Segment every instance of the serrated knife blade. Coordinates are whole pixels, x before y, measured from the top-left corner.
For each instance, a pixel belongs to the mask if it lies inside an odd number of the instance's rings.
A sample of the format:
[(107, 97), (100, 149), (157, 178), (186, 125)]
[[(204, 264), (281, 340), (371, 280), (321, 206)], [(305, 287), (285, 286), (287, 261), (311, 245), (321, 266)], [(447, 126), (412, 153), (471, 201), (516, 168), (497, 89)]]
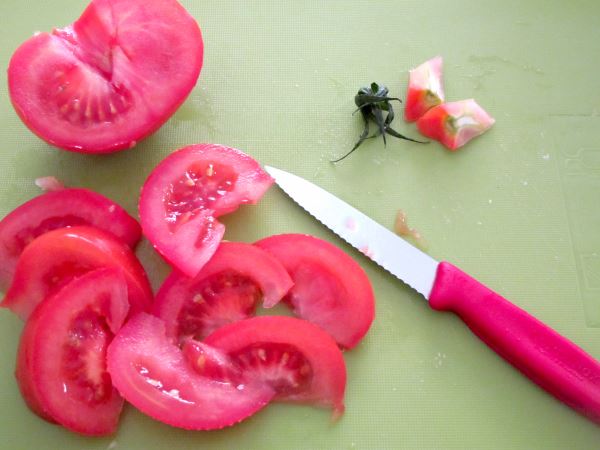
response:
[(266, 165), (265, 169), (288, 195), (309, 213), (338, 235), (395, 276), (411, 286), (429, 300), (429, 305), (435, 310), (452, 312), (459, 316), (480, 339), (507, 361), (541, 387), (558, 399), (600, 425), (600, 363), (572, 342), (456, 267), (447, 262), (438, 262), (353, 207), (316, 185), (300, 177)]
[(437, 261), (364, 214), (320, 187), (296, 175), (266, 165), (265, 170), (273, 177), (280, 188), (310, 214), (347, 242), (385, 269), (420, 293), (428, 300), (433, 286), (438, 265)]

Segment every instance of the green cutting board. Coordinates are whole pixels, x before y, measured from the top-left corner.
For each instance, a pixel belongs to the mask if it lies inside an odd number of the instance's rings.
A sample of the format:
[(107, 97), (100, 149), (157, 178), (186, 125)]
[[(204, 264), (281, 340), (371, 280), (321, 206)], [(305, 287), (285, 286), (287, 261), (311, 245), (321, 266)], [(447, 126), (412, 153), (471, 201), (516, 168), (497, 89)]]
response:
[[(39, 193), (32, 180), (53, 174), (69, 185), (92, 188), (116, 200), (135, 214), (138, 191), (148, 173), (166, 155), (187, 143), (216, 142), (240, 148), (262, 162), (294, 172), (342, 197), (381, 223), (391, 227), (397, 210), (401, 208), (427, 241), (427, 251), (435, 257), (452, 261), (600, 358), (600, 2), (594, 1), (457, 1), (227, 1), (189, 0), (182, 2), (197, 19), (203, 31), (206, 49), (204, 66), (198, 84), (184, 105), (159, 131), (132, 150), (98, 158), (55, 150), (29, 132), (16, 116), (9, 102), (4, 69), (0, 78), (0, 217)], [(127, 406), (117, 435), (100, 439), (83, 438), (47, 423), (30, 413), (21, 399), (13, 375), (15, 355), (22, 323), (7, 311), (0, 311), (0, 449), (42, 449), (591, 449), (600, 447), (600, 428), (547, 395), (482, 344), (455, 316), (432, 311), (421, 297), (336, 238), (273, 187), (257, 206), (245, 207), (226, 218), (226, 239), (250, 242), (267, 235), (284, 232), (311, 233), (341, 246), (359, 261), (371, 278), (377, 298), (377, 317), (369, 334), (358, 348), (345, 354), (348, 369), (347, 410), (340, 422), (330, 423), (329, 412), (305, 406), (274, 404), (237, 427), (215, 432), (188, 432), (161, 425)], [(370, 140), (341, 164), (328, 163), (348, 150), (361, 132), (361, 118), (352, 115), (355, 90), (373, 81), (388, 85), (393, 96), (405, 97), (407, 70), (438, 54), (443, 56), (447, 100), (474, 98), (498, 120), (492, 130), (455, 154), (435, 143), (425, 146), (394, 140)], [(14, 49), (34, 32), (68, 24), (80, 14), (85, 0), (24, 1), (1, 0), (0, 63), (5, 68)], [(156, 288), (169, 270), (145, 241), (137, 251)], [(399, 131), (416, 137), (415, 127), (402, 122), (400, 113), (395, 123)]]

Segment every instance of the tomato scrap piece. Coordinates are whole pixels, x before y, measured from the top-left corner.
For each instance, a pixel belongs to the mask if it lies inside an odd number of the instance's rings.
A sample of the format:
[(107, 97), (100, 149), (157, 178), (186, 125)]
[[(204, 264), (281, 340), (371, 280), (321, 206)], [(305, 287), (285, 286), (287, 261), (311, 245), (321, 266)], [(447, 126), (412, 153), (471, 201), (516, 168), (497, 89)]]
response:
[(124, 400), (112, 386), (106, 367), (106, 348), (123, 323), (128, 313), (127, 286), (121, 270), (113, 268), (93, 270), (70, 283), (37, 307), (26, 323), (20, 342), (15, 375), (24, 399), (32, 411), (49, 421), (58, 423), (75, 432), (87, 435), (102, 435), (114, 433)]
[(467, 143), (472, 139), (482, 134), (490, 128), (496, 122), (491, 116), (472, 99), (459, 101), (442, 104), (431, 109), (417, 121), (417, 125), (420, 132), (425, 136), (439, 141), (450, 150), (455, 150), (461, 147)]
[[(346, 366), (341, 351), (330, 335), (314, 324), (297, 318), (280, 316), (259, 316), (231, 323), (219, 328), (204, 340), (204, 344), (217, 348), (226, 354), (239, 368), (245, 378), (271, 387), (277, 393), (275, 400), (313, 403), (320, 406), (333, 407), (334, 417), (338, 417), (344, 412), (344, 396), (346, 381)], [(202, 370), (196, 366), (195, 371)]]
[(19, 257), (25, 247), (37, 237), (49, 231), (59, 228), (82, 225), (87, 225), (99, 228), (111, 233), (133, 249), (141, 237), (141, 228), (137, 221), (126, 212), (121, 206), (100, 194), (87, 189), (73, 188), (66, 188), (45, 193), (34, 198), (19, 206), (0, 221), (0, 289), (6, 291), (10, 283)]
[(375, 303), (372, 287), (367, 275), (357, 262), (339, 248), (328, 242), (309, 235), (297, 234), (282, 234), (265, 238), (254, 244), (274, 255), (286, 268), (295, 284), (284, 299), (293, 309), (294, 313), (300, 317), (318, 325), (330, 334), (342, 347), (350, 349), (356, 346), (368, 331), (374, 319)]
[(142, 227), (143, 231), (159, 253), (181, 272), (191, 277), (195, 276), (216, 251), (226, 228), (215, 217), (237, 210), (240, 204), (255, 204), (274, 181), (254, 159), (239, 150), (215, 144), (199, 144), (185, 147), (172, 153), (159, 163), (149, 176), (142, 189), (139, 206)]
[(108, 369), (114, 385), (125, 399), (148, 416), (172, 426), (193, 430), (205, 430), (218, 429), (233, 425), (257, 412), (270, 402), (275, 393), (268, 385), (249, 382), (237, 384), (199, 375), (197, 371), (188, 363), (180, 349), (167, 338), (163, 321), (154, 316), (142, 313), (128, 321), (109, 346), (107, 356)]
[(72, 25), (49, 32), (37, 33), (26, 41), (16, 50), (9, 63), (8, 74), (9, 93), (14, 108), (27, 127), (41, 138), (53, 145), (68, 150), (89, 153), (106, 153), (132, 147), (139, 141), (159, 128), (183, 102), (197, 81), (203, 62), (203, 43), (200, 29), (192, 16), (175, 0), (92, 0), (80, 17)]
[(444, 102), (444, 94), (442, 74), (442, 70), (443, 60), (441, 56), (437, 56), (409, 71), (409, 79), (405, 110), (405, 120), (408, 122), (413, 122), (417, 120), (430, 109)]
[(265, 307), (272, 307), (286, 294), (293, 284), (286, 270), (278, 260), (267, 252), (251, 244), (228, 242), (222, 242), (214, 255), (195, 277), (189, 278), (176, 270), (167, 278), (157, 293), (153, 308), (154, 314), (165, 321), (168, 336), (176, 341), (189, 337), (201, 340), (222, 325), (249, 317), (255, 313), (258, 302), (262, 299)]
[(127, 282), (129, 304), (132, 313), (148, 310), (152, 302), (152, 292), (145, 271), (129, 247), (107, 232), (92, 227), (78, 226), (53, 230), (38, 237), (26, 247), (18, 261), (12, 283), (0, 306), (9, 308), (25, 321), (38, 304), (74, 279), (92, 270), (105, 267), (111, 267), (121, 269)]

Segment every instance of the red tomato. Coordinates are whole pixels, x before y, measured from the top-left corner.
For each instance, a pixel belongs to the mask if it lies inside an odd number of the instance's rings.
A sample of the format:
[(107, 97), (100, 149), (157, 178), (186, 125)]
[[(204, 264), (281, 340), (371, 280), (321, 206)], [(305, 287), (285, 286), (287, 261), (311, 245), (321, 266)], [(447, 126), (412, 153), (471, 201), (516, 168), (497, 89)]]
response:
[[(269, 386), (277, 392), (276, 399), (284, 401), (309, 402), (319, 405), (333, 408), (335, 417), (342, 415), (344, 408), (344, 395), (346, 380), (346, 369), (342, 353), (331, 336), (318, 327), (306, 321), (290, 317), (276, 316), (261, 316), (231, 323), (218, 329), (204, 340), (204, 344), (222, 351), (237, 365), (246, 380), (253, 380)], [(206, 365), (201, 359), (195, 368), (200, 373), (207, 368), (213, 373), (214, 364)], [(186, 355), (195, 354), (187, 350)], [(197, 360), (191, 359), (193, 365)], [(192, 345), (187, 341), (186, 346)]]
[(299, 234), (283, 234), (266, 238), (254, 244), (269, 252), (282, 262), (293, 280), (294, 285), (285, 299), (291, 306), (298, 316), (318, 325), (332, 335), (341, 346), (348, 348), (356, 346), (368, 330), (374, 318), (374, 294), (368, 277), (358, 263), (336, 246), (315, 237)]
[(60, 424), (73, 431), (88, 435), (105, 435), (115, 431), (124, 400), (113, 387), (106, 369), (106, 348), (124, 321), (128, 311), (127, 287), (121, 271), (113, 268), (95, 270), (71, 282), (37, 307), (26, 323), (21, 339), (18, 353), (16, 375), (22, 394), (29, 407), (43, 418)]
[(69, 150), (90, 153), (105, 153), (132, 147), (139, 141), (160, 127), (174, 112), (188, 95), (196, 82), (202, 65), (203, 45), (200, 29), (195, 21), (176, 0), (92, 0), (80, 18), (71, 25), (48, 33), (38, 33), (23, 43), (13, 55), (8, 70), (9, 93), (14, 107), (25, 124), (37, 135), (51, 144)]
[(88, 225), (95, 226), (111, 233), (131, 247), (135, 247), (141, 236), (141, 229), (137, 221), (133, 218), (121, 207), (109, 199), (95, 192), (85, 189), (63, 189), (56, 191), (45, 193), (21, 205), (6, 216), (0, 223), (0, 288), (5, 291), (10, 284), (18, 258), (27, 244), (40, 235), (44, 233), (58, 228), (81, 225)]
[(287, 293), (293, 283), (285, 269), (277, 259), (265, 251), (250, 244), (227, 242), (223, 242), (210, 260), (195, 277), (190, 278), (175, 271), (167, 278), (157, 294), (153, 309), (154, 313), (165, 322), (168, 336), (177, 341), (181, 338), (190, 337), (202, 339), (219, 327), (227, 323), (246, 318), (254, 314), (258, 302), (262, 299), (265, 307), (272, 307)]
[(235, 384), (199, 375), (186, 361), (180, 349), (167, 338), (163, 321), (153, 316), (142, 313), (132, 318), (119, 332), (109, 347), (107, 355), (108, 370), (112, 378), (113, 384), (125, 399), (144, 413), (155, 419), (176, 427), (197, 430), (219, 429), (236, 423), (250, 416), (266, 405), (273, 398), (274, 392), (268, 385), (251, 383)]
[(438, 56), (427, 61), (409, 72), (409, 82), (405, 108), (405, 120), (409, 122), (415, 121), (431, 108), (444, 102), (444, 91), (442, 81), (442, 66), (443, 62), (442, 57)]
[(233, 211), (241, 204), (257, 202), (274, 181), (254, 159), (239, 150), (214, 144), (199, 144), (182, 148), (166, 157), (152, 172), (143, 186), (139, 206), (142, 228), (144, 233), (161, 254), (180, 271), (191, 277), (195, 276), (216, 250), (224, 232), (224, 226), (214, 218)]
[(475, 137), (481, 135), (491, 127), (496, 121), (472, 99), (461, 101), (446, 103), (433, 108), (420, 118), (417, 123), (418, 129), (425, 136), (437, 140), (451, 150), (455, 150), (461, 147)]
[(23, 319), (27, 318), (38, 304), (47, 297), (53, 294), (70, 281), (92, 270), (105, 267), (121, 268), (127, 282), (129, 301), (132, 313), (147, 310), (152, 303), (152, 292), (144, 270), (130, 249), (107, 232), (90, 227), (80, 226), (79, 227), (61, 228), (43, 234), (26, 247), (18, 261), (12, 283), (0, 306), (9, 308)]

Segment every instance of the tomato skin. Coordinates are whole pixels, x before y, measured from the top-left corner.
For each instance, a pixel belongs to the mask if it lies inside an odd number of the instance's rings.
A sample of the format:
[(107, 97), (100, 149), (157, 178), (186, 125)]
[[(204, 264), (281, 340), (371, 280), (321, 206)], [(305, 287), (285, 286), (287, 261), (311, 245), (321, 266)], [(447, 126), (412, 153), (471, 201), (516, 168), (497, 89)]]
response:
[(267, 405), (274, 395), (273, 390), (267, 386), (251, 384), (235, 385), (199, 375), (186, 361), (180, 349), (167, 338), (163, 321), (151, 315), (141, 313), (129, 320), (117, 335), (108, 348), (107, 359), (108, 369), (114, 385), (125, 399), (144, 413), (157, 420), (173, 426), (191, 430), (207, 430), (218, 429), (233, 425), (255, 413)]
[(292, 307), (296, 315), (318, 325), (334, 337), (338, 344), (347, 349), (355, 347), (369, 330), (375, 315), (375, 300), (371, 284), (366, 274), (359, 264), (343, 251), (330, 243), (312, 236), (300, 234), (282, 234), (265, 238), (254, 244), (274, 255), (284, 265), (295, 284), (291, 289), (285, 299)]
[(43, 233), (54, 229), (68, 226), (87, 225), (94, 226), (109, 232), (132, 248), (135, 247), (141, 236), (141, 228), (137, 221), (132, 217), (120, 206), (111, 200), (91, 190), (76, 188), (68, 188), (42, 194), (24, 203), (5, 216), (0, 223), (0, 288), (6, 291), (11, 281), (18, 258), (27, 244)]
[[(113, 433), (116, 428), (123, 401), (117, 391), (110, 387), (110, 392), (95, 391), (91, 405), (87, 390), (90, 379), (85, 377), (92, 373), (96, 381), (105, 379), (104, 356), (106, 345), (98, 347), (105, 340), (110, 340), (122, 325), (128, 313), (127, 289), (125, 280), (120, 270), (112, 268), (92, 271), (70, 283), (38, 306), (27, 321), (20, 340), (15, 374), (24, 399), (32, 411), (50, 422), (58, 423), (75, 432), (87, 435), (104, 435)], [(88, 334), (98, 331), (91, 328), (86, 337), (86, 328), (78, 325), (78, 314), (88, 313), (101, 318), (100, 323), (104, 320), (107, 326), (99, 340)], [(87, 364), (82, 374), (74, 372), (73, 350), (81, 352), (77, 355)], [(71, 345), (73, 339), (79, 339), (77, 346)], [(92, 339), (92, 343), (86, 342), (85, 337)]]
[(279, 316), (261, 316), (230, 323), (218, 329), (204, 340), (204, 344), (214, 347), (230, 355), (234, 354), (254, 344), (264, 345), (275, 344), (281, 344), (290, 345), (298, 349), (311, 366), (312, 378), (310, 385), (302, 391), (289, 394), (279, 393), (277, 399), (285, 401), (313, 403), (320, 406), (333, 408), (335, 417), (339, 417), (344, 412), (344, 395), (346, 383), (346, 368), (342, 353), (330, 335), (317, 326), (307, 321), (291, 317)]
[[(258, 289), (262, 295), (264, 307), (269, 308), (277, 304), (294, 284), (286, 270), (277, 259), (267, 252), (251, 244), (228, 242), (222, 242), (214, 255), (195, 277), (190, 278), (174, 270), (167, 278), (157, 293), (152, 312), (165, 322), (167, 335), (177, 342), (182, 336), (181, 315), (184, 307), (194, 303), (195, 296), (200, 295), (197, 286), (223, 275), (234, 277), (242, 283)], [(230, 294), (222, 298), (223, 290), (214, 292), (211, 288), (211, 299), (201, 298), (202, 303), (210, 302), (214, 314), (204, 319), (208, 322), (224, 323), (231, 320), (247, 318), (249, 313), (253, 313), (257, 304), (245, 305), (243, 298), (232, 298)], [(211, 332), (212, 327), (202, 331), (202, 337)], [(228, 300), (233, 303), (229, 309), (223, 302)]]
[(427, 61), (409, 72), (409, 81), (405, 109), (405, 120), (408, 122), (413, 122), (417, 120), (431, 108), (444, 102), (444, 93), (442, 75), (442, 69), (443, 61), (441, 55)]
[(472, 139), (482, 134), (490, 128), (496, 121), (472, 99), (467, 100), (447, 103), (435, 107), (430, 110), (418, 120), (417, 125), (420, 132), (425, 136), (440, 142), (450, 150), (453, 151), (461, 147), (467, 143)]
[(0, 306), (9, 308), (25, 321), (39, 303), (71, 279), (83, 275), (91, 270), (106, 267), (115, 267), (121, 269), (127, 281), (130, 305), (132, 313), (148, 310), (152, 303), (152, 292), (145, 271), (129, 247), (118, 240), (108, 233), (92, 227), (80, 226), (53, 230), (38, 237), (26, 247), (18, 261), (12, 283)]
[(133, 147), (140, 140), (157, 130), (176, 110), (189, 94), (198, 79), (203, 59), (203, 42), (199, 25), (176, 0), (92, 0), (79, 19), (67, 27), (37, 34), (25, 41), (15, 52), (10, 61), (8, 71), (9, 94), (15, 110), (25, 125), (34, 133), (52, 145), (67, 150), (86, 153), (108, 153)]
[(185, 147), (172, 153), (157, 165), (147, 179), (142, 189), (139, 204), (141, 223), (144, 234), (162, 256), (181, 272), (191, 277), (195, 276), (215, 252), (226, 228), (214, 218), (235, 211), (241, 204), (255, 204), (272, 184), (274, 180), (266, 173), (254, 159), (239, 150), (215, 144), (198, 144)]

